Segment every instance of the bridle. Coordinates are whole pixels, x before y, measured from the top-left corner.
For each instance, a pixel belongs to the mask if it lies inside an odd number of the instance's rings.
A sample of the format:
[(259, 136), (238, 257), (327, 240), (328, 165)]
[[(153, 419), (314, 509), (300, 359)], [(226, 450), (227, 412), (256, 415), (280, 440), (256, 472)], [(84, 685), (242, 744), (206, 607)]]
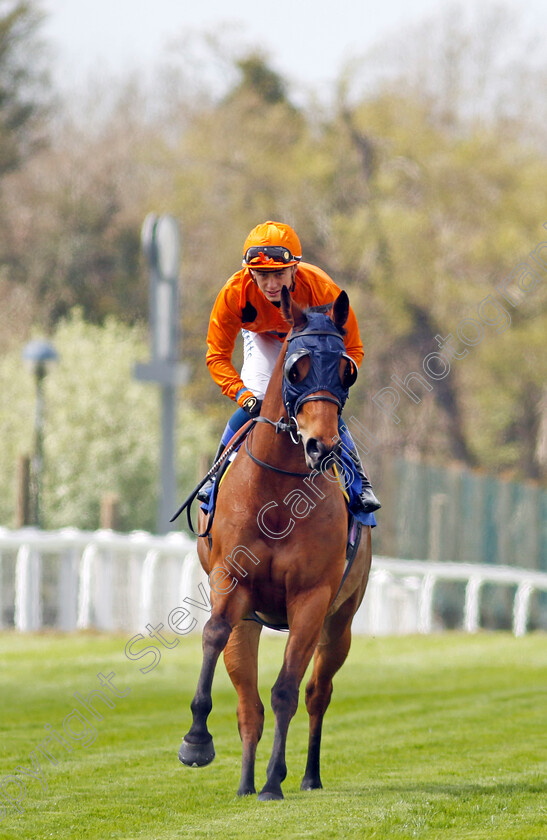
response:
[[(288, 344), (283, 365), (283, 375), (282, 394), (288, 420), (281, 419), (276, 422), (262, 416), (256, 418), (257, 422), (266, 422), (275, 428), (276, 433), (288, 432), (294, 445), (299, 444), (302, 436), (298, 425), (297, 415), (304, 404), (315, 401), (328, 402), (335, 405), (340, 415), (348, 391), (340, 382), (327, 384), (329, 379), (326, 375), (327, 371), (332, 375), (333, 368), (340, 356), (332, 346), (324, 355), (331, 360), (326, 362), (321, 360), (321, 352), (317, 353), (317, 338), (327, 336), (336, 339), (335, 346), (339, 341), (343, 345), (342, 335), (330, 324), (317, 323), (317, 317), (321, 313), (314, 313), (312, 317), (316, 323), (309, 323), (304, 329), (297, 331), (292, 330), (287, 339)], [(291, 381), (290, 372), (301, 357), (313, 353), (319, 372), (307, 376), (303, 387)], [(247, 454), (257, 465), (280, 474), (306, 478), (310, 473), (296, 472), (282, 469), (259, 459), (251, 452), (252, 428), (245, 440), (245, 449)], [(298, 344), (302, 344), (303, 339), (309, 341), (298, 349)], [(310, 344), (308, 336), (313, 336)]]
[[(302, 437), (296, 417), (290, 417), (288, 422), (282, 418), (276, 422), (272, 421), (264, 416), (254, 418), (255, 422), (261, 422), (266, 423), (274, 427), (276, 434), (283, 433), (288, 433), (294, 445), (298, 445)], [(255, 424), (254, 423), (249, 427), (249, 432), (245, 438), (245, 450), (247, 454), (253, 462), (262, 467), (283, 475), (306, 478), (311, 474), (311, 471), (305, 472), (297, 472), (282, 469), (259, 459), (251, 452), (249, 444)], [(319, 401), (330, 402), (340, 407), (340, 401), (331, 396), (311, 395), (301, 402), (301, 406), (304, 402)]]
[[(343, 381), (339, 368), (340, 359), (346, 358), (353, 366), (356, 375), (356, 366), (346, 353), (341, 332), (321, 313), (313, 312), (308, 315), (308, 324), (302, 329), (292, 329), (287, 339), (287, 347), (283, 366), (282, 397), (288, 417), (294, 419), (304, 404), (310, 401), (324, 401), (336, 404), (339, 415), (347, 398), (350, 386), (355, 380), (349, 382)], [(299, 371), (299, 363), (307, 358), (309, 365), (302, 377)]]
[[(290, 418), (288, 424), (282, 417), (277, 423), (265, 417), (260, 416), (255, 418), (256, 422), (262, 421), (272, 425), (275, 429), (276, 433), (285, 432), (289, 433), (291, 439), (294, 444), (299, 444), (301, 435), (296, 418)], [(245, 451), (252, 461), (259, 466), (283, 475), (287, 475), (295, 477), (308, 477), (311, 471), (305, 472), (298, 472), (285, 470), (270, 464), (254, 456), (250, 450), (249, 441), (252, 435), (253, 425), (245, 439)], [(297, 437), (294, 437), (295, 433)]]

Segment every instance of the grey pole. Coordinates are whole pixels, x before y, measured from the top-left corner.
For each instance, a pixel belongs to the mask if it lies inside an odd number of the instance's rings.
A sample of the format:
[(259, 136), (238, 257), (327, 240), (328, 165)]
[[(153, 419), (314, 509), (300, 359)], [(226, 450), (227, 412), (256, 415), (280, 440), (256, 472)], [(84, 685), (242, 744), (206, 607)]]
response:
[(176, 397), (175, 388), (171, 385), (167, 385), (162, 388), (162, 436), (160, 474), (160, 492), (158, 501), (157, 530), (159, 534), (163, 534), (170, 530), (169, 520), (173, 514), (176, 506), (176, 476), (175, 461)]
[[(156, 359), (176, 369), (178, 353), (178, 310), (179, 232), (175, 219), (171, 216), (161, 216), (155, 227), (155, 239), (159, 272), (156, 288), (155, 315), (156, 321)], [(162, 428), (160, 470), (160, 482), (157, 519), (157, 530), (161, 535), (169, 530), (169, 520), (175, 507), (176, 499), (176, 473), (175, 450), (176, 416), (176, 394), (174, 382), (169, 382), (161, 386), (161, 422)]]
[(180, 253), (180, 239), (177, 221), (171, 216), (158, 216), (149, 213), (144, 222), (141, 235), (143, 251), (149, 262), (150, 274), (150, 338), (151, 360), (149, 364), (136, 364), (135, 377), (141, 380), (157, 383), (161, 388), (161, 439), (160, 470), (157, 517), (157, 533), (164, 534), (171, 528), (169, 522), (176, 504), (176, 388), (187, 380), (184, 366), (178, 364), (179, 328), (178, 278)]
[(43, 469), (44, 461), (43, 457), (44, 415), (44, 379), (46, 374), (44, 362), (40, 362), (35, 365), (36, 397), (35, 406), (34, 449), (32, 463), (32, 472), (31, 470), (33, 491), (32, 495), (33, 503), (32, 523), (40, 528), (41, 520), (41, 498), (43, 478)]
[(22, 355), (24, 360), (29, 363), (35, 378), (36, 392), (34, 428), (34, 444), (31, 465), (31, 499), (30, 522), (38, 528), (41, 524), (41, 500), (44, 458), (43, 444), (44, 436), (44, 381), (47, 371), (47, 364), (58, 360), (58, 352), (49, 342), (42, 340), (35, 340), (30, 342), (24, 347)]

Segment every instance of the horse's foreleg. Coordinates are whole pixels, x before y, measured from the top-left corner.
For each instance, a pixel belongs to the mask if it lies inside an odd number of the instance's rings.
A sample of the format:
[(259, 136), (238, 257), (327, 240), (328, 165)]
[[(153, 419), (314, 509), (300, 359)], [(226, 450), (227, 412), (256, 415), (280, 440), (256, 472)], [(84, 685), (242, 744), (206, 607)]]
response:
[(216, 757), (212, 737), (207, 728), (207, 719), (212, 707), (211, 691), (214, 673), (218, 658), (228, 640), (231, 630), (230, 624), (222, 616), (212, 616), (206, 624), (203, 631), (203, 659), (202, 666), (195, 695), (191, 703), (193, 721), (190, 729), (184, 737), (179, 753), (179, 760), (189, 766), (206, 766)]
[[(345, 661), (351, 645), (351, 621), (353, 610), (347, 616), (338, 614), (327, 620), (314, 656), (314, 665), (312, 674), (306, 688), (306, 705), (309, 716), (309, 741), (307, 763), (301, 786), (302, 791), (322, 788), (320, 773), (320, 751), (323, 719), (331, 698), (333, 687), (332, 678)], [(343, 606), (339, 613), (346, 613)]]
[(239, 733), (242, 741), (242, 768), (240, 785), (238, 791), (239, 796), (255, 794), (255, 761), (257, 745), (262, 735), (264, 719), (264, 707), (258, 694), (257, 681), (257, 667), (258, 647), (262, 626), (252, 621), (242, 621), (233, 630), (224, 652), (225, 664), (230, 677), (238, 693), (239, 700), (237, 712)]
[(305, 607), (295, 610), (293, 621), (289, 617), (290, 631), (285, 653), (283, 665), (277, 680), (272, 689), (272, 707), (276, 719), (273, 749), (267, 770), (267, 782), (257, 798), (262, 801), (283, 798), (281, 787), (287, 773), (285, 757), (286, 741), (289, 724), (296, 711), (298, 704), (299, 686), (318, 640), (328, 604), (330, 591), (320, 590), (306, 600)]
[(248, 609), (248, 599), (241, 586), (233, 594), (231, 600), (219, 599), (214, 603), (211, 617), (204, 627), (202, 636), (203, 660), (197, 687), (191, 706), (193, 717), (192, 726), (184, 738), (179, 751), (179, 760), (189, 766), (205, 766), (214, 759), (215, 755), (212, 737), (207, 728), (207, 720), (212, 707), (211, 689), (216, 665), (220, 654), (227, 644), (232, 628)]

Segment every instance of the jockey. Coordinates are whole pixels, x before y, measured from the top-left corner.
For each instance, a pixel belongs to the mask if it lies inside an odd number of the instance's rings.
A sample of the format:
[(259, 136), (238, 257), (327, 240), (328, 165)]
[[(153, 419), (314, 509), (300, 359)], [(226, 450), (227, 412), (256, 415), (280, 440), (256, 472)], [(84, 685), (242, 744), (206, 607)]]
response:
[[(289, 225), (268, 220), (251, 230), (244, 244), (242, 268), (227, 281), (217, 297), (211, 315), (208, 329), (206, 362), (212, 377), (224, 394), (236, 402), (239, 407), (228, 422), (215, 457), (216, 462), (231, 438), (250, 418), (258, 415), (276, 361), (289, 328), (280, 311), (281, 287), (287, 287), (295, 301), (304, 308), (333, 302), (340, 292), (339, 288), (325, 272), (313, 265), (301, 262), (301, 246), (298, 236)], [(341, 434), (362, 482), (360, 504), (363, 513), (371, 513), (381, 506), (363, 469), (354, 443), (346, 426), (342, 425)], [(350, 307), (344, 340), (348, 355), (360, 366), (364, 353), (354, 312)], [(244, 362), (239, 375), (231, 361), (237, 334), (242, 333)], [(199, 491), (198, 498), (207, 503), (211, 487), (211, 481)]]

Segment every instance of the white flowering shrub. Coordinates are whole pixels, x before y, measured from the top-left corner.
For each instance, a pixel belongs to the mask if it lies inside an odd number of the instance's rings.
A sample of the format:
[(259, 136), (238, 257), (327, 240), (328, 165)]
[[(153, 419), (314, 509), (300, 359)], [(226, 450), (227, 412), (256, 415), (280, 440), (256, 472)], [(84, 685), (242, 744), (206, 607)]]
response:
[[(116, 493), (120, 499), (120, 523), (123, 530), (155, 528), (159, 471), (159, 433), (160, 389), (155, 385), (136, 381), (133, 376), (134, 363), (148, 360), (149, 352), (144, 327), (129, 327), (111, 318), (102, 326), (90, 325), (76, 310), (69, 319), (60, 323), (51, 339), (59, 354), (59, 360), (45, 378), (44, 475), (41, 505), (43, 527), (50, 529), (71, 526), (90, 530), (99, 526), (101, 499), (107, 493)], [(31, 373), (24, 368), (20, 352), (5, 354), (0, 361), (0, 427), (2, 438), (0, 450), (0, 470), (4, 479), (0, 485), (0, 525), (11, 527), (14, 523), (16, 488), (16, 467), (18, 456), (32, 452), (35, 403), (35, 385)], [(177, 442), (180, 486), (185, 490), (197, 483), (196, 464), (200, 451), (210, 451), (213, 445), (207, 422), (182, 402), (179, 412)]]

